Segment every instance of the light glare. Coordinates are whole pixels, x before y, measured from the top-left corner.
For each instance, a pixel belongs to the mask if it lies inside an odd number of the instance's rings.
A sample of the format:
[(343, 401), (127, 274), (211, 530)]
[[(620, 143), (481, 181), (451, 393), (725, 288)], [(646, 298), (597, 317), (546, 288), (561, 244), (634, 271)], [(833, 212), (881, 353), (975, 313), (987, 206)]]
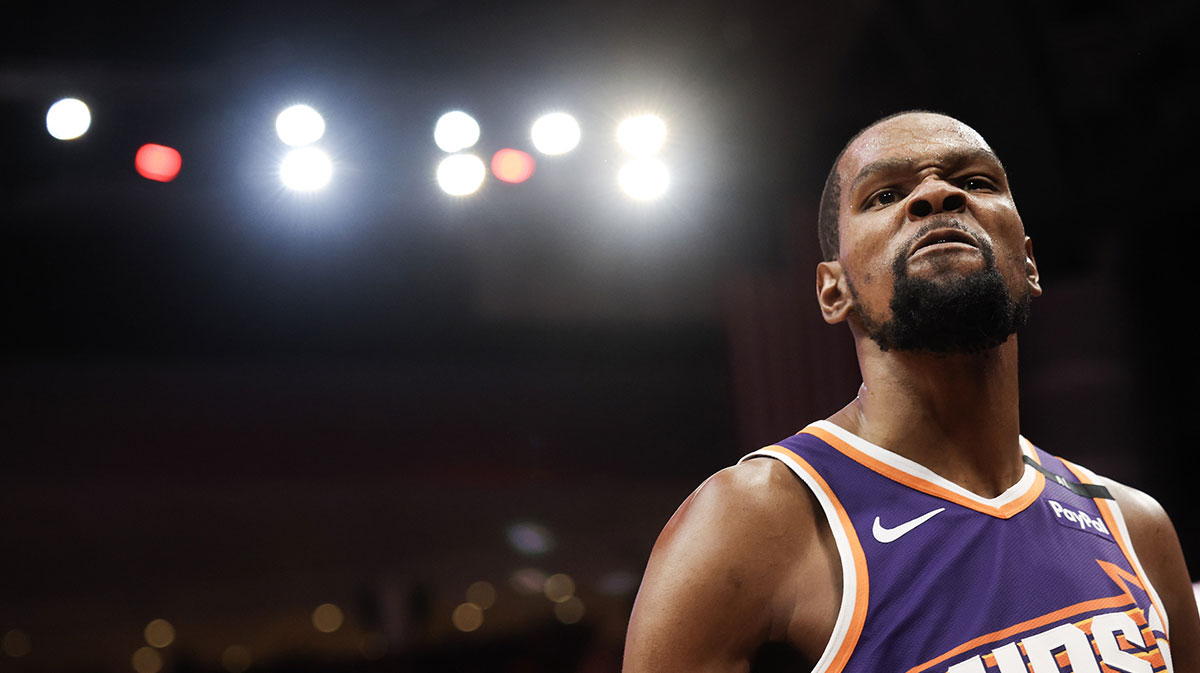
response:
[(491, 161), (491, 169), (496, 178), (504, 182), (516, 184), (526, 181), (533, 175), (536, 163), (532, 156), (522, 151), (510, 148), (505, 148), (496, 152)]
[(31, 650), (31, 642), (29, 637), (23, 630), (17, 629), (11, 629), (5, 633), (2, 639), (0, 639), (0, 650), (7, 656), (14, 658), (18, 658), (23, 657), (29, 654)]
[(330, 182), (332, 175), (332, 163), (327, 154), (317, 148), (306, 147), (289, 152), (282, 162), (280, 170), (280, 177), (285, 186), (296, 191), (314, 191), (323, 188)]
[(170, 182), (179, 174), (181, 166), (181, 154), (173, 148), (166, 146), (152, 143), (148, 143), (140, 147), (135, 156), (135, 167), (138, 173), (148, 179), (161, 182)]
[(660, 161), (652, 159), (641, 159), (630, 163), (621, 168), (618, 174), (618, 182), (621, 189), (628, 195), (635, 199), (643, 201), (651, 200), (661, 196), (666, 192), (669, 180), (665, 165)]
[(448, 153), (456, 153), (473, 146), (480, 139), (480, 127), (476, 120), (467, 113), (460, 111), (451, 111), (441, 116), (435, 125), (434, 136), (435, 142), (439, 148)]
[(544, 115), (537, 119), (532, 126), (531, 133), (532, 142), (538, 151), (547, 155), (562, 155), (572, 150), (580, 143), (581, 133), (579, 125), (575, 118), (566, 113), (558, 112)]
[(666, 126), (662, 119), (655, 115), (649, 114), (626, 119), (618, 125), (617, 132), (618, 143), (626, 151), (637, 156), (650, 156), (662, 148), (666, 138)]
[(496, 597), (496, 591), (492, 584), (486, 581), (478, 581), (471, 584), (466, 591), (466, 596), (467, 602), (474, 604), (485, 610), (489, 608), (495, 603)]
[(131, 658), (131, 664), (136, 673), (157, 673), (162, 669), (163, 661), (161, 656), (155, 648), (148, 646), (144, 646), (135, 651)]
[(475, 192), (481, 187), (486, 175), (486, 167), (479, 157), (468, 154), (456, 154), (445, 158), (439, 164), (437, 170), (437, 181), (442, 190), (446, 193), (453, 196), (466, 196)]
[(287, 145), (296, 147), (310, 144), (318, 140), (323, 136), (325, 129), (325, 120), (314, 108), (301, 104), (288, 107), (277, 116), (276, 123), (277, 136)]
[(484, 616), (482, 608), (471, 603), (464, 603), (457, 606), (452, 614), (452, 621), (455, 627), (461, 631), (466, 632), (474, 631), (481, 627), (483, 623)]
[(545, 582), (543, 588), (543, 592), (547, 598), (556, 603), (564, 602), (574, 596), (575, 590), (575, 584), (573, 580), (570, 576), (563, 573), (558, 573), (549, 577)]
[(541, 525), (533, 522), (519, 522), (509, 526), (506, 532), (509, 543), (518, 551), (524, 554), (534, 556), (543, 554), (551, 550), (554, 545), (554, 541), (548, 529)]
[(316, 607), (313, 612), (311, 618), (314, 628), (324, 633), (331, 633), (340, 629), (344, 621), (344, 615), (341, 609), (336, 605), (329, 603), (325, 603)]
[(584, 613), (584, 604), (580, 598), (574, 596), (565, 601), (555, 604), (554, 608), (554, 612), (558, 620), (565, 624), (575, 624), (582, 620)]
[(49, 107), (46, 116), (46, 127), (51, 136), (59, 140), (70, 140), (78, 138), (85, 134), (90, 127), (91, 117), (89, 108), (83, 101), (73, 98), (66, 98), (58, 101)]
[(163, 648), (169, 646), (175, 639), (175, 631), (173, 626), (167, 620), (159, 618), (149, 622), (144, 629), (144, 636), (147, 643), (156, 648)]

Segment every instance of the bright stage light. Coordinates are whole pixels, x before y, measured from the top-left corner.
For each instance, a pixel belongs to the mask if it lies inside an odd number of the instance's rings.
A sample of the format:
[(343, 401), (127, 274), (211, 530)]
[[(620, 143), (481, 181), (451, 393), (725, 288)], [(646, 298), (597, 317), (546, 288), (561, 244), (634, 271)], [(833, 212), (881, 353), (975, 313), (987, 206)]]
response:
[(455, 196), (465, 196), (474, 193), (481, 187), (486, 175), (487, 170), (482, 160), (476, 156), (467, 154), (456, 154), (445, 158), (439, 164), (437, 170), (437, 181), (442, 190), (446, 193)]
[(480, 127), (476, 120), (466, 113), (461, 111), (452, 111), (441, 116), (435, 125), (434, 136), (435, 142), (439, 148), (448, 153), (455, 153), (473, 146), (480, 139)]
[(549, 155), (558, 155), (566, 153), (572, 150), (579, 144), (581, 135), (579, 124), (572, 116), (566, 113), (559, 112), (543, 115), (534, 122), (531, 131), (532, 142), (539, 152)]
[(531, 177), (535, 169), (535, 161), (532, 156), (525, 152), (515, 149), (507, 148), (497, 151), (493, 156), (491, 162), (492, 173), (502, 181), (515, 184), (523, 182)]
[(66, 98), (58, 101), (49, 107), (46, 116), (46, 127), (51, 136), (60, 140), (72, 140), (84, 135), (90, 127), (91, 117), (89, 108), (83, 101), (72, 98)]
[(171, 147), (151, 143), (141, 146), (135, 156), (135, 167), (138, 173), (148, 179), (161, 182), (170, 182), (179, 174), (181, 166), (181, 156), (179, 152)]
[(290, 152), (283, 160), (280, 170), (280, 177), (285, 186), (296, 191), (313, 191), (323, 188), (330, 182), (332, 175), (332, 162), (326, 153), (314, 147), (304, 147)]
[(662, 119), (655, 115), (649, 114), (626, 119), (619, 124), (617, 130), (617, 137), (619, 145), (626, 151), (638, 156), (650, 156), (662, 148), (666, 138), (666, 126)]
[(652, 159), (638, 159), (621, 168), (618, 174), (618, 182), (622, 190), (635, 199), (645, 201), (657, 198), (665, 194), (668, 184), (668, 174), (665, 166), (662, 162)]
[(287, 145), (296, 147), (310, 144), (318, 140), (323, 136), (325, 129), (325, 122), (322, 116), (310, 106), (300, 104), (291, 106), (284, 110), (277, 116), (275, 125), (278, 137)]

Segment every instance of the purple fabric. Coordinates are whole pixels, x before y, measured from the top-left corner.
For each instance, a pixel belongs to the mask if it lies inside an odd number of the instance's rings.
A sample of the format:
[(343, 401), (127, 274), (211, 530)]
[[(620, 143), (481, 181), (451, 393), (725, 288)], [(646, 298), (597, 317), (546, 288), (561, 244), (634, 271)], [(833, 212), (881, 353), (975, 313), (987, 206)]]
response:
[[(1036, 640), (1023, 639), (1072, 623), (1085, 634), (1090, 647), (1085, 655), (1079, 642), (1056, 649), (1063, 671), (1091, 671), (1092, 665), (1074, 659), (1089, 655), (1112, 665), (1130, 661), (1105, 659), (1091, 632), (1091, 617), (1114, 612), (1126, 613), (1139, 624), (1146, 648), (1121, 639), (1125, 652), (1147, 656), (1157, 671), (1164, 670), (1154, 642), (1164, 634), (1153, 634), (1147, 625), (1152, 605), (1144, 589), (1130, 587), (1135, 604), (1067, 610), (1073, 606), (1121, 595), (1125, 591), (1097, 561), (1108, 562), (1134, 576), (1135, 571), (1106, 526), (1096, 503), (1047, 478), (1039, 498), (1007, 520), (913, 489), (865, 467), (814, 435), (801, 433), (779, 443), (808, 462), (829, 485), (849, 516), (867, 561), (870, 600), (861, 636), (844, 672), (851, 673), (906, 672), (941, 657), (939, 662), (917, 670), (942, 673), (959, 663), (954, 673), (1005, 672), (991, 655), (994, 649), (1016, 642), (1026, 665)], [(877, 515), (885, 528), (894, 528), (939, 508), (943, 510), (888, 544), (877, 541), (871, 530)], [(1043, 467), (1071, 481), (1079, 481), (1057, 458), (1037, 449)], [(1058, 635), (1078, 641), (1079, 636), (1067, 628), (1041, 638), (1041, 643)], [(963, 650), (964, 645), (997, 632), (1004, 634)], [(1060, 617), (1037, 623), (1038, 618), (1058, 613)], [(1109, 624), (1117, 617), (1105, 617), (1100, 623)]]

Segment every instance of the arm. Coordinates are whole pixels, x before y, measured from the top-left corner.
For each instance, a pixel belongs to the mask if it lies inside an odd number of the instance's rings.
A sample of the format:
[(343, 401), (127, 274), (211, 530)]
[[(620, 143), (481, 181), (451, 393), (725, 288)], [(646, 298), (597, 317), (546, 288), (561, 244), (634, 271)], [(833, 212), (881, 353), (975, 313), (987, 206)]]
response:
[(836, 618), (840, 576), (829, 579), (829, 568), (839, 569), (835, 548), (831, 563), (821, 530), (824, 520), (807, 490), (784, 465), (769, 459), (755, 459), (715, 474), (687, 499), (665, 527), (652, 552), (632, 614), (626, 641), (624, 668), (625, 673), (712, 672), (747, 671), (758, 648), (768, 641), (789, 641), (803, 651), (808, 640), (820, 651), (830, 632), (821, 633), (826, 617)]
[(1159, 503), (1145, 493), (1109, 480), (1103, 480), (1114, 495), (1124, 515), (1133, 546), (1150, 582), (1158, 593), (1167, 614), (1171, 652), (1175, 671), (1200, 671), (1200, 614), (1180, 545), (1172, 523)]

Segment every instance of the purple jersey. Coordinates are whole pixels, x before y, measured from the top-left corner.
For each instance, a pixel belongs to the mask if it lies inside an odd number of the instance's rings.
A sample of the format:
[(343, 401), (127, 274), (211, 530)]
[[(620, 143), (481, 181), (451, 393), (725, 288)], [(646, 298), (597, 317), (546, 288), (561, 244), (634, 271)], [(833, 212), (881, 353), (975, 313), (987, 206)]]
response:
[(784, 441), (744, 457), (768, 456), (781, 460), (813, 491), (830, 523), (841, 558), (844, 594), (834, 632), (814, 673), (1146, 673), (1171, 671), (1166, 615), (1133, 550), (1121, 512), (1090, 472), (1046, 453), (1020, 438), (1027, 465), (1023, 477), (1000, 496), (983, 499), (910, 460), (868, 442), (829, 422), (820, 421)]

